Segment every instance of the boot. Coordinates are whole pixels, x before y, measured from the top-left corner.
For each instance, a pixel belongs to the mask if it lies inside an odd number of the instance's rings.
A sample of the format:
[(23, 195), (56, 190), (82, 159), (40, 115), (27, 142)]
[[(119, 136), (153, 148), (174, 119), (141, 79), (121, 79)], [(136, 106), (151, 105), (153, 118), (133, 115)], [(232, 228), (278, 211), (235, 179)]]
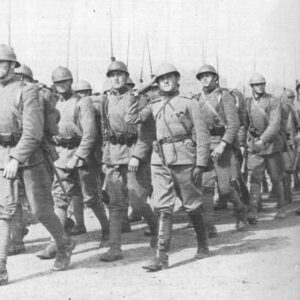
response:
[(204, 216), (202, 211), (202, 207), (201, 206), (199, 207), (193, 211), (189, 212), (189, 216), (194, 226), (194, 227), (196, 234), (198, 247), (197, 245), (197, 252), (195, 256), (196, 259), (201, 259), (205, 258), (209, 256), (208, 239), (207, 231), (206, 228), (204, 220)]
[(172, 235), (172, 214), (170, 213), (165, 212), (161, 212), (159, 218), (159, 223), (158, 238), (157, 249), (155, 252), (155, 257), (151, 260), (149, 264), (145, 266), (143, 266), (143, 268), (151, 272), (160, 271), (158, 270), (167, 269), (169, 266), (168, 257), (168, 253), (170, 248), (170, 244)]
[(285, 204), (289, 204), (292, 203), (292, 199), (291, 186), (291, 174), (289, 173), (284, 173), (283, 179), (284, 193), (284, 199)]
[[(214, 224), (214, 201), (213, 203), (214, 195), (214, 188), (208, 187), (204, 187), (202, 197), (203, 205), (202, 207), (204, 216), (204, 220), (209, 238), (213, 238), (217, 236), (217, 230)], [(191, 220), (190, 222), (191, 224), (193, 228), (195, 228)]]
[(6, 267), (7, 259), (7, 254), (9, 245), (10, 235), (10, 228), (11, 222), (10, 220), (6, 220), (0, 219), (0, 286), (8, 284), (8, 275)]
[(12, 220), (11, 227), (11, 240), (8, 252), (8, 255), (15, 255), (26, 252), (25, 251), (25, 246), (23, 241), (24, 237), (28, 232), (28, 230), (23, 220), (23, 214), (22, 205), (18, 203), (16, 211)]
[(110, 232), (109, 228), (110, 226), (109, 221), (107, 217), (103, 203), (99, 201), (97, 201), (91, 207), (92, 210), (99, 222), (101, 226), (102, 234), (99, 248), (108, 246), (109, 242), (109, 232)]
[(284, 200), (285, 193), (284, 188), (283, 181), (282, 179), (279, 183), (275, 184), (274, 183), (274, 188), (276, 192), (276, 195), (278, 195), (277, 202), (277, 208), (279, 209), (285, 205), (285, 198)]
[(72, 229), (71, 227), (70, 234), (71, 236), (80, 235), (86, 233), (87, 230), (86, 229), (84, 221), (84, 205), (83, 200), (81, 196), (72, 196), (73, 212), (75, 220), (75, 225)]
[(155, 248), (157, 244), (157, 234), (158, 236), (157, 229), (157, 221), (156, 217), (149, 204), (146, 204), (143, 209), (141, 214), (149, 226), (151, 239), (150, 240), (150, 246), (151, 248)]
[(65, 243), (64, 245), (57, 249), (57, 253), (55, 259), (55, 261), (51, 269), (54, 271), (60, 271), (64, 270), (69, 266), (71, 259), (72, 251), (75, 247), (75, 243), (69, 238), (68, 238)]
[(38, 252), (36, 256), (42, 260), (53, 259), (55, 258), (57, 253), (57, 249), (56, 244), (54, 240), (50, 240), (50, 241), (44, 250)]
[(110, 249), (105, 253), (100, 256), (100, 260), (106, 262), (110, 262), (118, 260), (123, 258), (123, 256), (121, 248), (121, 237), (122, 223), (124, 215), (124, 211), (120, 210), (122, 211), (117, 210), (117, 211), (114, 210), (110, 212), (109, 224), (110, 240)]
[(235, 209), (234, 209), (236, 216), (236, 228), (238, 231), (242, 231), (247, 229), (247, 210), (246, 206), (242, 203), (236, 191), (234, 190), (233, 190), (230, 195), (231, 202), (233, 203)]

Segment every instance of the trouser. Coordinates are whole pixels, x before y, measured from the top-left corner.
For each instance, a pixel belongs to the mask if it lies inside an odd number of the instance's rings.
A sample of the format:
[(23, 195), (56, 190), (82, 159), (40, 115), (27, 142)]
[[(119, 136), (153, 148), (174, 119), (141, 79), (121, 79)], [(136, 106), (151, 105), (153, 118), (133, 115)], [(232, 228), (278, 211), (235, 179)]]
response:
[[(218, 185), (219, 196), (223, 197), (227, 199), (233, 203), (236, 210), (240, 210), (244, 205), (241, 201), (239, 193), (237, 192), (238, 178), (241, 174), (239, 170), (236, 169), (239, 167), (238, 159), (235, 154), (231, 146), (227, 146), (221, 157), (218, 159), (214, 159), (214, 170), (204, 173), (203, 178), (202, 184), (203, 192), (204, 193), (203, 197), (209, 199), (210, 202), (213, 202), (213, 193), (216, 181)], [(203, 214), (206, 216), (206, 213)]]
[(172, 213), (175, 205), (176, 194), (182, 202), (184, 209), (188, 212), (192, 211), (196, 209), (203, 204), (201, 197), (201, 191), (194, 183), (191, 179), (194, 166), (192, 165), (171, 165), (167, 167), (162, 165), (151, 165), (152, 177), (153, 192), (151, 201), (152, 201), (154, 209), (163, 212)]
[(137, 172), (128, 172), (128, 164), (116, 165), (106, 165), (106, 185), (108, 193), (110, 197), (109, 209), (110, 213), (110, 236), (111, 248), (117, 249), (117, 250), (121, 248), (121, 231), (122, 221), (124, 217), (124, 213), (127, 212), (128, 203), (132, 207), (132, 211), (144, 217), (152, 233), (155, 234), (156, 230), (156, 220), (153, 212), (147, 202), (147, 199), (151, 190), (151, 173), (149, 164), (141, 162), (138, 168)]
[(278, 197), (278, 207), (281, 207), (284, 203), (284, 195), (283, 180), (282, 182), (284, 168), (283, 167), (283, 162), (281, 153), (277, 152), (269, 155), (257, 155), (249, 152), (247, 167), (249, 176), (250, 194), (250, 204), (251, 208), (257, 210), (257, 205), (259, 200), (261, 196), (261, 184), (266, 168), (269, 174), (270, 179)]
[[(61, 181), (64, 186), (66, 191), (69, 198), (75, 197), (82, 197), (85, 204), (92, 209), (95, 215), (100, 223), (103, 230), (108, 231), (108, 221), (103, 203), (101, 200), (100, 192), (100, 188), (98, 180), (98, 172), (97, 165), (90, 163), (89, 165), (82, 167), (76, 168), (70, 172), (64, 169), (57, 168)], [(62, 190), (57, 178), (55, 178), (52, 187), (52, 191), (53, 197), (55, 204), (55, 211), (59, 218), (64, 227), (65, 226), (67, 213), (66, 215), (67, 208), (70, 204), (68, 199)]]
[[(57, 216), (55, 215), (53, 207), (53, 199), (51, 193), (51, 183), (49, 169), (45, 163), (41, 163), (36, 165), (19, 170), (17, 179), (13, 180), (8, 180), (2, 177), (2, 170), (0, 173), (0, 219), (5, 220), (10, 224), (16, 210), (18, 202), (18, 180), (23, 181), (25, 188), (25, 192), (33, 213), (36, 219), (43, 224), (55, 240), (58, 249), (63, 248), (67, 240), (64, 230)], [(7, 245), (1, 239), (0, 248), (0, 253), (5, 256), (6, 251), (2, 250), (7, 248)], [(10, 230), (8, 225), (5, 235), (9, 232), (6, 232)], [(6, 257), (1, 257), (0, 260), (6, 260)]]
[(292, 194), (291, 190), (292, 186), (292, 177), (295, 159), (295, 152), (291, 152), (283, 152), (282, 155), (284, 166), (283, 183), (284, 187), (285, 203), (291, 203), (292, 201)]

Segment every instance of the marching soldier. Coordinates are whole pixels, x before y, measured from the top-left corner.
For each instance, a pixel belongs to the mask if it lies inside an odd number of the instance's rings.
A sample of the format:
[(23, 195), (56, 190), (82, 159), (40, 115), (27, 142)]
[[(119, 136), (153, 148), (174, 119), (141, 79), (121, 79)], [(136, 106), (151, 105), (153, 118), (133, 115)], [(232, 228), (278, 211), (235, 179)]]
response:
[(248, 139), (248, 158), (247, 165), (250, 184), (250, 212), (253, 224), (257, 222), (257, 208), (258, 202), (261, 196), (261, 182), (263, 178), (266, 167), (278, 198), (277, 208), (284, 206), (284, 189), (282, 180), (284, 167), (281, 153), (283, 146), (282, 138), (280, 134), (281, 116), (280, 100), (265, 92), (266, 81), (263, 75), (255, 72), (250, 79), (250, 85), (252, 89), (252, 97), (247, 99)]
[[(101, 225), (102, 230), (102, 234), (100, 246), (105, 244), (109, 239), (109, 225), (103, 204), (100, 198), (97, 179), (97, 166), (95, 166), (94, 155), (97, 134), (94, 110), (91, 101), (87, 97), (81, 99), (73, 93), (72, 88), (73, 78), (69, 69), (59, 66), (52, 72), (52, 80), (58, 93), (59, 97), (56, 107), (60, 113), (59, 130), (59, 134), (55, 137), (55, 141), (59, 158), (54, 162), (60, 178), (55, 177), (52, 188), (52, 192), (55, 205), (55, 212), (64, 226), (66, 224), (67, 214), (67, 209), (69, 205), (69, 198), (74, 196), (83, 197), (85, 204), (91, 208)], [(48, 259), (53, 257), (56, 252), (55, 244), (51, 241), (43, 252), (37, 255), (42, 259)], [(67, 196), (62, 189), (61, 182), (65, 188)]]
[(126, 117), (127, 121), (132, 124), (142, 123), (155, 118), (156, 140), (153, 145), (151, 164), (153, 191), (152, 199), (154, 208), (159, 212), (159, 227), (157, 248), (153, 261), (143, 267), (149, 271), (157, 271), (168, 267), (168, 255), (172, 233), (172, 216), (175, 203), (176, 195), (180, 198), (185, 209), (188, 213), (196, 231), (198, 246), (195, 258), (202, 259), (209, 255), (207, 231), (205, 227), (202, 210), (202, 202), (200, 189), (202, 172), (206, 168), (209, 156), (209, 132), (202, 115), (197, 102), (189, 97), (181, 96), (179, 89), (180, 72), (172, 65), (165, 62), (157, 68), (155, 80), (159, 87), (159, 95), (154, 99), (142, 110), (139, 107), (138, 97), (132, 97), (128, 99), (128, 109)]
[(196, 77), (202, 84), (203, 90), (200, 94), (196, 96), (207, 124), (210, 129), (211, 155), (215, 167), (212, 171), (204, 173), (203, 182), (203, 200), (206, 204), (204, 207), (210, 208), (206, 213), (207, 218), (214, 213), (212, 207), (215, 183), (217, 181), (219, 192), (221, 195), (233, 203), (236, 213), (236, 230), (246, 230), (247, 224), (246, 216), (247, 210), (235, 188), (239, 172), (237, 169), (240, 165), (237, 161), (236, 150), (239, 149), (238, 136), (240, 125), (240, 121), (235, 99), (228, 91), (220, 88), (218, 83), (219, 77), (214, 67), (210, 65), (203, 65), (199, 70)]
[(153, 138), (148, 124), (142, 126), (130, 125), (125, 122), (126, 102), (130, 99), (134, 97), (127, 84), (129, 73), (125, 64), (119, 61), (115, 61), (110, 64), (106, 75), (111, 81), (112, 89), (103, 103), (102, 116), (102, 127), (105, 140), (104, 145), (103, 161), (106, 177), (106, 186), (110, 199), (109, 205), (110, 223), (110, 248), (107, 252), (100, 256), (100, 260), (108, 262), (114, 261), (123, 258), (121, 247), (121, 228), (125, 212), (127, 216), (128, 201), (134, 212), (144, 217), (150, 229), (152, 235), (150, 245), (155, 242), (157, 234), (156, 220), (153, 212), (151, 208), (147, 203), (147, 198), (150, 192), (151, 182), (150, 166), (149, 164), (151, 149), (151, 144)]
[(55, 241), (57, 249), (56, 259), (52, 268), (53, 270), (57, 271), (65, 269), (69, 265), (73, 244), (65, 234), (60, 222), (53, 210), (53, 202), (51, 194), (51, 181), (41, 145), (44, 133), (44, 121), (43, 108), (40, 104), (37, 86), (18, 80), (14, 72), (15, 67), (21, 66), (16, 59), (16, 55), (11, 47), (4, 45), (0, 45), (0, 99), (1, 103), (0, 118), (0, 167), (1, 171), (0, 178), (1, 191), (0, 202), (0, 285), (7, 284), (8, 278), (6, 267), (7, 253), (9, 242), (10, 224), (18, 203), (18, 181), (24, 182), (27, 198), (35, 216), (47, 229), (53, 237)]

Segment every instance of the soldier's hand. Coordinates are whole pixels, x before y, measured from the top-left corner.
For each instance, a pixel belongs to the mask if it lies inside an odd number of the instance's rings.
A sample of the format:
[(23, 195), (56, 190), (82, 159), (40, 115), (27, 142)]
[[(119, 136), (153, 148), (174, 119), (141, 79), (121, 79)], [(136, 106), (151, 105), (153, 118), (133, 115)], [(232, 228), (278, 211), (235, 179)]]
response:
[(67, 162), (66, 167), (67, 171), (71, 171), (77, 167), (79, 161), (79, 157), (74, 156)]
[(262, 150), (263, 146), (263, 142), (260, 140), (258, 140), (258, 141), (254, 143), (254, 150), (255, 154), (256, 152), (260, 152)]
[(201, 187), (202, 183), (202, 173), (203, 173), (202, 169), (198, 166), (196, 166), (193, 170), (192, 176), (192, 180), (197, 187)]
[(130, 160), (129, 164), (128, 165), (128, 170), (131, 172), (136, 172), (138, 170), (139, 164), (140, 162), (138, 158), (134, 157), (133, 156)]
[(211, 154), (212, 157), (216, 159), (219, 159), (223, 153), (227, 144), (225, 142), (221, 141), (221, 142), (214, 150)]
[(102, 164), (102, 171), (105, 175), (106, 174), (106, 170), (107, 170), (106, 164)]
[(7, 179), (14, 179), (16, 178), (19, 167), (19, 161), (13, 158), (12, 158), (5, 167), (3, 171), (3, 177)]

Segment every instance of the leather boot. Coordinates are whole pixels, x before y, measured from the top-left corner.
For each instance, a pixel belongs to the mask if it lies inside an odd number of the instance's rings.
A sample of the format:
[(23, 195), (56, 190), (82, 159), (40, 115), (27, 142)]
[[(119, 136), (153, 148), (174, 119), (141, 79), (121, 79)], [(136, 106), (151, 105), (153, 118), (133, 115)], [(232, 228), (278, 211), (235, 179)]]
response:
[(101, 225), (101, 230), (102, 232), (100, 244), (99, 248), (108, 246), (109, 242), (109, 221), (106, 214), (105, 208), (102, 202), (98, 201), (91, 206), (91, 207), (96, 217)]
[(84, 221), (84, 205), (82, 196), (72, 196), (73, 211), (75, 222), (75, 226), (71, 229), (70, 234), (70, 235), (75, 236), (73, 235), (78, 235), (86, 233), (86, 229)]
[(9, 257), (10, 256), (19, 254), (25, 252), (25, 246), (23, 241), (24, 237), (28, 232), (28, 229), (27, 229), (23, 220), (23, 214), (22, 205), (18, 203), (16, 211), (12, 220), (11, 227), (11, 240), (8, 252)]
[(157, 234), (158, 236), (157, 227), (157, 221), (156, 217), (149, 204), (146, 204), (143, 208), (142, 212), (141, 214), (149, 226), (151, 239), (150, 240), (150, 246), (151, 248), (155, 248), (157, 244), (157, 238), (158, 240)]
[(291, 174), (289, 173), (284, 173), (283, 180), (284, 192), (284, 196), (285, 204), (289, 204), (292, 203), (292, 198), (291, 187), (292, 183), (291, 178)]
[(9, 220), (4, 220), (0, 219), (0, 286), (8, 284), (8, 275), (6, 267), (7, 259), (7, 254), (9, 245), (10, 237), (10, 227), (11, 221)]
[(155, 255), (153, 259), (150, 261), (148, 265), (142, 267), (145, 269), (149, 271), (150, 272), (155, 272), (163, 269), (167, 269), (169, 267), (168, 254), (170, 248), (170, 244), (172, 235), (172, 214), (167, 212), (161, 212), (159, 218), (159, 225), (158, 236), (157, 251), (155, 251)]
[(209, 256), (208, 239), (207, 232), (204, 220), (204, 216), (202, 211), (202, 207), (201, 206), (199, 207), (193, 211), (189, 212), (189, 216), (194, 226), (194, 227), (196, 234), (198, 247), (197, 245), (197, 252), (195, 256), (196, 259), (201, 259), (205, 258)]
[(51, 269), (54, 271), (60, 271), (64, 270), (69, 266), (71, 259), (72, 251), (75, 247), (75, 243), (68, 237), (66, 237), (66, 240), (64, 244), (57, 248), (57, 252), (54, 263)]
[(110, 249), (105, 253), (100, 256), (100, 260), (106, 262), (110, 262), (118, 260), (123, 258), (123, 256), (121, 248), (122, 223), (124, 215), (124, 211), (122, 210), (114, 210), (110, 212), (109, 224), (110, 238)]
[(247, 210), (246, 206), (242, 203), (236, 191), (234, 189), (230, 194), (230, 199), (234, 206), (236, 215), (236, 228), (238, 231), (242, 231), (247, 229)]
[[(213, 238), (217, 236), (217, 230), (214, 224), (214, 200), (214, 188), (208, 187), (204, 187), (202, 197), (203, 205), (202, 207), (204, 216), (204, 220), (209, 238)], [(191, 227), (194, 227), (193, 223)]]

